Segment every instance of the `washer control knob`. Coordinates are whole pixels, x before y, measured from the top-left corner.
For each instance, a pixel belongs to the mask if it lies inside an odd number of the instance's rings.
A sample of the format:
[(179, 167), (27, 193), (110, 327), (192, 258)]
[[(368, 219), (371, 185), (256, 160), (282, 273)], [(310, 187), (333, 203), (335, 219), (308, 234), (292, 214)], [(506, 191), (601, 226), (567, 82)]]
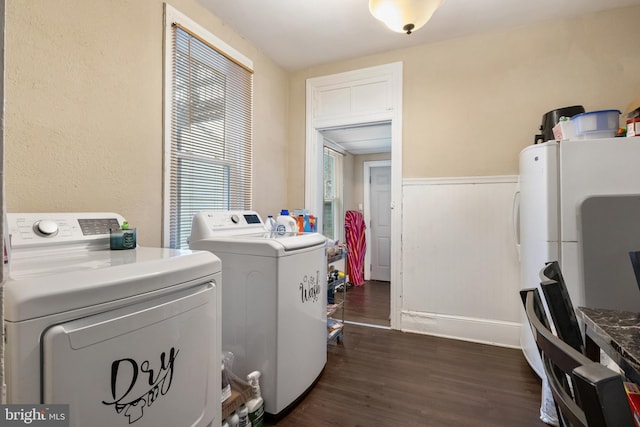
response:
[(40, 220), (34, 224), (34, 231), (39, 235), (45, 237), (51, 237), (55, 236), (58, 232), (58, 226), (56, 222), (51, 220)]
[(234, 214), (232, 215), (231, 216), (231, 220), (234, 224), (238, 224), (240, 220), (238, 216), (239, 215)]

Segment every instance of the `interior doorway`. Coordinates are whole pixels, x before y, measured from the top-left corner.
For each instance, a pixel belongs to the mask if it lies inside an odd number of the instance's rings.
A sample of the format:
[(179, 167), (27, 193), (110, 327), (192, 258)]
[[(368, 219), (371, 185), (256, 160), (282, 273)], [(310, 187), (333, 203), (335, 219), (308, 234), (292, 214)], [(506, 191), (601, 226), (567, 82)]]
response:
[[(348, 286), (347, 301), (345, 312), (345, 321), (367, 326), (390, 327), (390, 311), (391, 305), (390, 290), (391, 274), (390, 270), (391, 254), (390, 246), (391, 234), (391, 123), (387, 122), (367, 123), (320, 130), (322, 136), (324, 149), (324, 177), (323, 196), (325, 221), (322, 228), (328, 232), (327, 237), (342, 235), (344, 240), (344, 220), (347, 211), (361, 212), (365, 222), (366, 248), (363, 270), (366, 283), (362, 286)], [(337, 216), (335, 212), (337, 207), (344, 207)], [(337, 165), (343, 166), (338, 170)]]
[(334, 74), (310, 78), (306, 80), (306, 118), (305, 122), (306, 138), (305, 167), (305, 207), (311, 211), (320, 213), (318, 220), (318, 228), (322, 230), (323, 222), (322, 214), (323, 208), (323, 153), (325, 136), (322, 132), (327, 130), (366, 125), (388, 123), (391, 134), (391, 221), (391, 279), (389, 283), (390, 293), (390, 328), (401, 329), (402, 295), (402, 157), (402, 97), (402, 61)]

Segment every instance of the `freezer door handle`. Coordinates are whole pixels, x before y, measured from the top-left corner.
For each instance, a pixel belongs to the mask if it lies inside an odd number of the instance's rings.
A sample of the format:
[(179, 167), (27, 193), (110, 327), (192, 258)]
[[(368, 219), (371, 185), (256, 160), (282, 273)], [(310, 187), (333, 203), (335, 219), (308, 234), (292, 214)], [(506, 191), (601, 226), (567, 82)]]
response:
[(520, 229), (519, 225), (520, 221), (520, 190), (519, 185), (513, 195), (512, 206), (512, 213), (511, 217), (512, 227), (512, 231), (515, 243), (516, 250), (518, 255), (518, 259), (520, 260), (520, 248), (521, 244), (520, 237)]

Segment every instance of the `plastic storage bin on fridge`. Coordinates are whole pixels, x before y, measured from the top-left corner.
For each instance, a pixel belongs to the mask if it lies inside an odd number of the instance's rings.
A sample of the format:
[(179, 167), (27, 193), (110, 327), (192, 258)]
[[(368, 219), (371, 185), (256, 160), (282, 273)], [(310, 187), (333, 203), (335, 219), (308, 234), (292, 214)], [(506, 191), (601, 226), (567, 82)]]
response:
[(601, 110), (578, 114), (572, 117), (576, 138), (581, 139), (610, 138), (615, 137), (617, 131), (619, 127), (619, 117), (621, 113), (619, 110)]

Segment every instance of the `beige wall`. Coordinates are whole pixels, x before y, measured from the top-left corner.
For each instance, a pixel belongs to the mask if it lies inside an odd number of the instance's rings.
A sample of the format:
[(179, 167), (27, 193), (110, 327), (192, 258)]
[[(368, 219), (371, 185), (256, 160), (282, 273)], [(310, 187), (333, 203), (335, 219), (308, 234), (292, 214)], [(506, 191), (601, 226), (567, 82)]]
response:
[[(264, 215), (304, 205), (305, 113), (305, 79), (397, 61), (404, 63), (403, 150), (403, 173), (405, 178), (516, 174), (518, 152), (532, 141), (544, 112), (559, 107), (582, 103), (587, 109), (624, 108), (640, 91), (640, 56), (633, 54), (633, 41), (640, 37), (640, 7), (587, 15), (578, 19), (473, 36), (315, 67), (288, 74), (195, 0), (177, 0), (170, 3), (255, 62), (254, 149), (254, 207)], [(141, 245), (159, 245), (161, 241), (162, 183), (162, 4), (161, 0), (92, 2), (77, 0), (29, 0), (7, 3), (6, 46), (6, 196), (8, 211), (118, 211), (139, 228)]]
[(348, 198), (345, 198), (345, 211), (350, 210), (359, 210), (358, 208), (359, 204), (364, 204), (364, 163), (370, 161), (391, 160), (391, 153), (382, 153), (376, 154), (360, 155), (354, 156), (351, 164), (352, 170), (350, 173), (350, 187), (348, 195)]
[[(25, 0), (7, 3), (6, 34), (6, 199), (8, 212), (85, 211), (117, 211), (137, 226), (141, 245), (161, 245), (163, 145), (162, 132), (163, 1), (157, 0), (131, 1)], [(288, 74), (203, 7), (198, 0), (176, 0), (169, 3), (253, 61), (255, 70), (254, 145), (254, 208), (266, 214), (287, 205), (286, 187), (289, 175), (287, 168)]]
[[(634, 41), (640, 39), (640, 6), (584, 16), (578, 19), (547, 22), (540, 25), (478, 35), (319, 66), (299, 71), (292, 75), (290, 85), (290, 176), (304, 176), (304, 143), (305, 79), (398, 61), (403, 61), (403, 174), (404, 178), (471, 176), (518, 174), (518, 151), (532, 143), (545, 112), (563, 106), (582, 104), (588, 111), (613, 108), (623, 110), (640, 92), (640, 56), (633, 53)], [(303, 188), (289, 185), (290, 202), (297, 203), (304, 198)]]

